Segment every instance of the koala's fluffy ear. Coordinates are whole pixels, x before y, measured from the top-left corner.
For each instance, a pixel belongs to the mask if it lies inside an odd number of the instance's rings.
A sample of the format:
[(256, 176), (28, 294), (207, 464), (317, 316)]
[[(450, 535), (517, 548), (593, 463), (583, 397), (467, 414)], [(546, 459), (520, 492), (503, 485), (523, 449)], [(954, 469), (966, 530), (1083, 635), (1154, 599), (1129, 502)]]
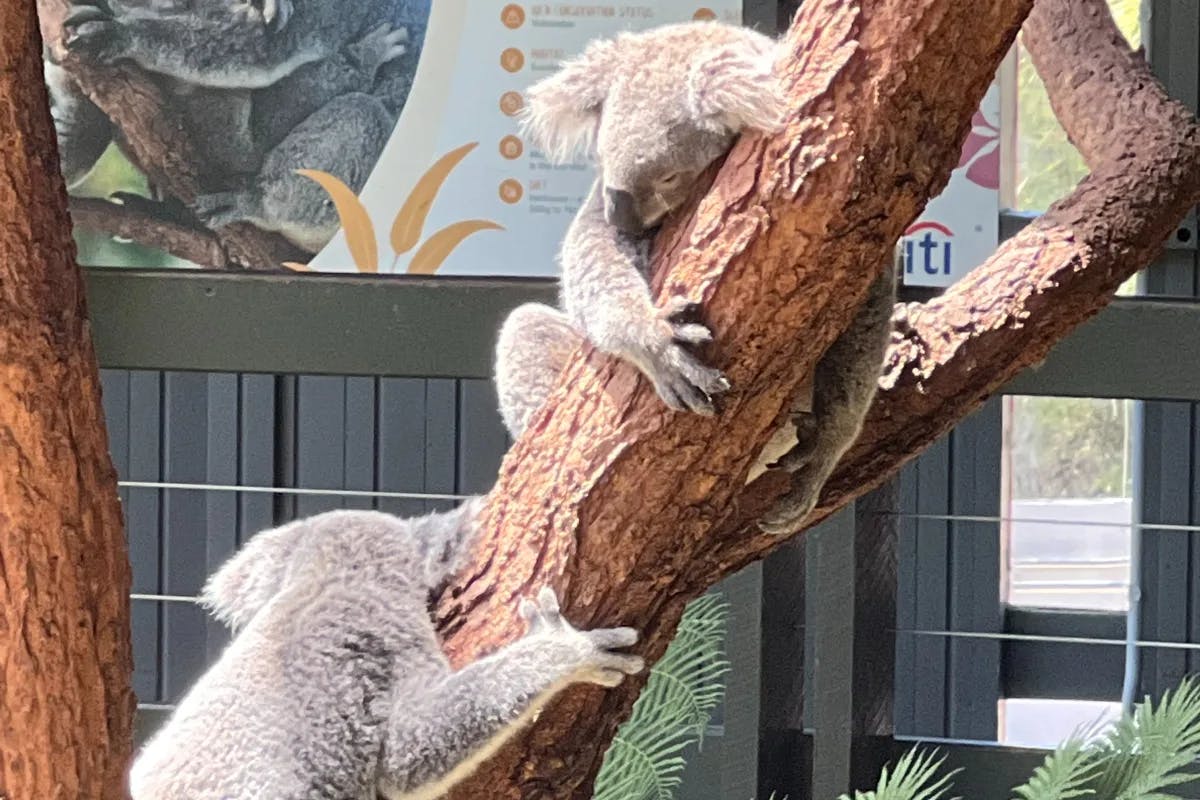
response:
[(711, 120), (735, 132), (747, 129), (773, 133), (783, 126), (787, 109), (783, 88), (773, 69), (776, 54), (773, 49), (750, 50), (730, 45), (700, 54), (693, 63), (688, 78), (688, 98), (692, 113), (699, 119)]
[(580, 56), (564, 62), (559, 71), (533, 85), (527, 95), (528, 104), (523, 114), (522, 125), (526, 134), (552, 161), (565, 162), (582, 151), (588, 151), (593, 147), (598, 130), (602, 105), (612, 83), (618, 63), (618, 40), (599, 40), (588, 45)]

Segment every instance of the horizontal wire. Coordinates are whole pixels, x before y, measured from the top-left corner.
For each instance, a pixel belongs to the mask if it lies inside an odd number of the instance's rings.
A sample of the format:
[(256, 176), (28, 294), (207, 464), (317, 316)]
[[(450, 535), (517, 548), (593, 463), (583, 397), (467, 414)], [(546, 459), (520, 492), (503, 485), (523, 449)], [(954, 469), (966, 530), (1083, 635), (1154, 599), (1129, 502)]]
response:
[[(1126, 644), (1125, 639), (1114, 639), (1091, 637), (968, 631), (953, 631), (922, 629), (892, 629), (893, 634), (904, 635), (949, 638), (962, 638), (1053, 643), (1122, 646)], [(130, 595), (132, 600), (157, 602), (186, 603), (198, 603), (200, 598), (196, 596), (139, 593)], [(1200, 650), (1200, 643), (1189, 643), (1146, 640), (1136, 642), (1137, 647), (1167, 649), (1190, 650)]]
[(142, 481), (118, 481), (118, 487), (124, 488), (209, 491), (301, 495), (313, 495), (421, 500), (460, 500), (471, 495), (409, 492), (333, 489), (319, 489), (195, 483)]
[(1129, 522), (1077, 520), (1046, 518), (1007, 517), (988, 515), (962, 515), (914, 513), (879, 511), (879, 515), (902, 519), (922, 521), (997, 523), (1007, 522), (1012, 523), (1088, 527), (1101, 527), (1188, 532), (1200, 532), (1200, 525), (1141, 522)]
[(199, 603), (200, 599), (199, 596), (173, 595), (162, 594), (134, 593), (130, 595), (130, 599), (136, 601), (149, 601), (162, 602), (185, 603)]
[[(1125, 646), (1129, 643), (1124, 639), (1114, 639), (1094, 637), (986, 632), (905, 629), (893, 629), (893, 633), (906, 635), (948, 638), (962, 638), (1009, 641), (1023, 641), (1049, 643)], [(1150, 640), (1140, 640), (1132, 643), (1137, 647), (1176, 650), (1200, 650), (1200, 643), (1173, 642)]]

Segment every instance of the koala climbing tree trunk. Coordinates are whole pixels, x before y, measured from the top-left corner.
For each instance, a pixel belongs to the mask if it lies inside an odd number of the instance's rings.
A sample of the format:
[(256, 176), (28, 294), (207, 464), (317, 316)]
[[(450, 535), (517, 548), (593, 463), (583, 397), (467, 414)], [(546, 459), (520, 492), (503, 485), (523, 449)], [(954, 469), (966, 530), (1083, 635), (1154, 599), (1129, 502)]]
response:
[[(573, 357), (551, 397), (510, 452), (484, 515), (488, 536), (462, 582), (440, 601), (441, 625), (451, 657), (461, 664), (519, 635), (519, 624), (505, 610), (532, 586), (553, 584), (583, 624), (639, 626), (651, 661), (662, 653), (688, 599), (787, 540), (760, 534), (753, 523), (786, 488), (786, 479), (772, 472), (744, 487), (747, 468), (787, 411), (787, 402), (831, 341), (845, 328), (902, 231), (946, 182), (981, 97), (1032, 5), (1032, 0), (806, 0), (787, 37), (793, 56), (782, 65), (794, 114), (788, 129), (770, 139), (743, 137), (687, 220), (660, 234), (655, 264), (661, 292), (701, 301), (717, 342), (709, 355), (735, 387), (713, 420), (668, 411), (633, 368), (584, 348)], [(1093, 171), (1080, 187), (935, 302), (900, 306), (881, 390), (857, 445), (843, 458), (806, 527), (883, 481), (1022, 369), (1044, 357), (1051, 345), (1106, 304), (1122, 281), (1152, 260), (1190, 208), (1200, 202), (1200, 128), (1191, 113), (1168, 98), (1116, 31), (1103, 0), (1038, 0), (1027, 39), (1065, 125)], [(634, 694), (632, 687), (607, 694), (572, 689), (551, 705), (530, 730), (455, 792), (454, 798), (581, 798)]]
[(133, 706), (129, 620), (130, 581), (115, 474), (110, 458), (100, 399), (99, 376), (87, 320), (82, 277), (77, 266), (41, 64), (41, 46), (34, 6), (29, 0), (0, 0), (0, 241), (0, 796), (8, 800), (116, 800), (125, 797), (125, 772), (130, 752)]

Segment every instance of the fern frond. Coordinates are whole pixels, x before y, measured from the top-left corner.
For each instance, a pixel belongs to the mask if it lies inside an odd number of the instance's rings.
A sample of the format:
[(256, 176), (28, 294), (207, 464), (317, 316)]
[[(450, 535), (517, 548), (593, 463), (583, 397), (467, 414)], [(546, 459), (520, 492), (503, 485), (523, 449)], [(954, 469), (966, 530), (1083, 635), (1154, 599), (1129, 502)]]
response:
[(1089, 737), (1078, 732), (1045, 757), (1042, 765), (1036, 768), (1032, 777), (1024, 784), (1015, 788), (1014, 793), (1021, 800), (1068, 800), (1081, 797), (1095, 795), (1096, 791), (1087, 785), (1098, 775), (1099, 767), (1088, 748)]
[[(951, 779), (959, 770), (939, 775), (946, 756), (939, 756), (938, 751), (921, 751), (916, 747), (902, 755), (892, 769), (884, 768), (875, 789), (867, 792), (856, 791), (853, 800), (940, 800), (952, 786)], [(852, 800), (850, 795), (843, 795), (837, 800)]]
[(593, 800), (670, 800), (679, 784), (686, 761), (683, 754), (689, 747), (700, 742), (712, 713), (724, 696), (723, 677), (730, 667), (721, 654), (729, 607), (719, 595), (709, 594), (690, 603), (682, 618), (675, 637), (662, 658), (651, 670), (647, 684), (633, 708), (630, 719), (622, 726), (606, 754), (594, 786)]
[(1098, 796), (1115, 800), (1174, 800), (1175, 796), (1162, 790), (1200, 777), (1195, 768), (1195, 761), (1200, 755), (1200, 684), (1189, 677), (1173, 692), (1167, 691), (1157, 706), (1148, 699), (1115, 723), (1110, 731), (1094, 749), (1100, 768), (1095, 784)]

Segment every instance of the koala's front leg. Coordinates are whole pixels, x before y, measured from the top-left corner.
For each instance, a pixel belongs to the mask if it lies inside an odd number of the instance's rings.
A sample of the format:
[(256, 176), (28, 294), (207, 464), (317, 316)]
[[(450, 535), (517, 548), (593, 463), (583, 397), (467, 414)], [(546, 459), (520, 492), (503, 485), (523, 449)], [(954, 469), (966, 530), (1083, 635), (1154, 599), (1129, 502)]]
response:
[(598, 180), (568, 231), (562, 250), (562, 288), (565, 311), (597, 349), (627, 359), (652, 381), (659, 396), (670, 407), (702, 414), (714, 414), (714, 399), (730, 387), (721, 372), (705, 365), (692, 353), (693, 348), (711, 341), (711, 332), (696, 319), (696, 309), (692, 303), (676, 301), (659, 310), (654, 304), (643, 272), (646, 266), (646, 243), (632, 238), (606, 223)]
[(591, 683), (607, 687), (617, 686), (625, 676), (642, 671), (644, 664), (639, 656), (612, 652), (635, 644), (638, 636), (630, 627), (578, 631), (562, 617), (554, 592), (544, 587), (535, 602), (527, 600), (521, 603), (521, 612), (530, 626), (527, 636), (445, 678), (422, 697), (414, 698), (412, 693), (398, 693), (390, 718), (382, 768), (381, 790), (387, 797), (406, 797), (418, 788), (436, 785), (443, 792), (450, 787), (439, 783), (449, 777), (460, 781), (523, 726), (560, 690), (571, 683)]
[(818, 363), (813, 380), (812, 412), (798, 413), (792, 422), (796, 435), (796, 445), (773, 466), (792, 472), (792, 484), (788, 493), (758, 522), (765, 533), (782, 534), (793, 532), (815, 507), (824, 484), (842, 456), (858, 437), (865, 417), (877, 390), (879, 377), (890, 334), (895, 297), (896, 268), (891, 267), (876, 281), (848, 329), (833, 343)]

